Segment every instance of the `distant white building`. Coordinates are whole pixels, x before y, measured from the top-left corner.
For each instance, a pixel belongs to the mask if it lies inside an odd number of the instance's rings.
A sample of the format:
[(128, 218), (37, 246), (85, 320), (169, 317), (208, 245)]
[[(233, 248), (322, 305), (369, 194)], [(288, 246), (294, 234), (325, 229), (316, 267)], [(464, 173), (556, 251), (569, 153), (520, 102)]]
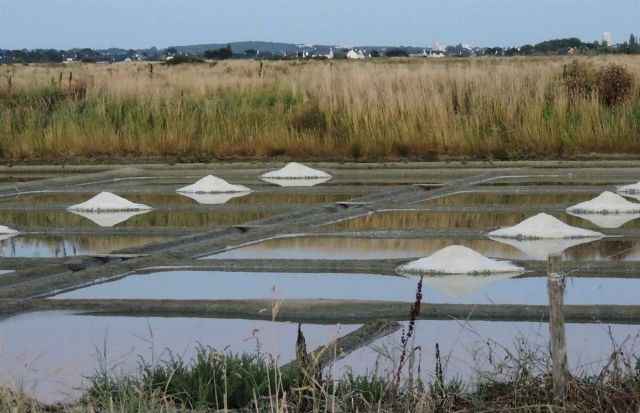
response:
[(444, 45), (443, 45), (439, 42), (434, 42), (432, 46), (432, 52), (445, 54), (444, 53), (445, 51), (446, 50)]
[(602, 37), (602, 45), (608, 47), (612, 46), (613, 44), (612, 32), (603, 32)]
[(351, 50), (350, 49), (346, 56), (349, 59), (365, 59), (366, 57), (363, 53), (354, 49)]

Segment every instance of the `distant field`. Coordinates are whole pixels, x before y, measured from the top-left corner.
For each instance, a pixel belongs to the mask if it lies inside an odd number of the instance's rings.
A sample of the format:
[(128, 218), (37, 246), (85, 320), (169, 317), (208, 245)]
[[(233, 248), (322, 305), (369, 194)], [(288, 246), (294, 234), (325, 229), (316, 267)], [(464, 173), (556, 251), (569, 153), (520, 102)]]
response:
[(154, 64), (152, 74), (147, 63), (0, 66), (0, 160), (63, 161), (71, 158), (114, 157), (145, 158), (164, 157), (198, 161), (228, 158), (260, 158), (280, 156), (302, 159), (354, 159), (358, 160), (471, 158), (478, 159), (553, 159), (593, 153), (640, 155), (640, 59), (634, 56), (581, 58), (599, 67), (612, 61), (624, 65), (637, 79), (630, 98), (623, 104), (612, 108), (602, 106), (594, 95), (570, 104), (561, 77), (569, 58), (529, 58), (429, 60), (266, 62), (238, 61), (170, 66)]

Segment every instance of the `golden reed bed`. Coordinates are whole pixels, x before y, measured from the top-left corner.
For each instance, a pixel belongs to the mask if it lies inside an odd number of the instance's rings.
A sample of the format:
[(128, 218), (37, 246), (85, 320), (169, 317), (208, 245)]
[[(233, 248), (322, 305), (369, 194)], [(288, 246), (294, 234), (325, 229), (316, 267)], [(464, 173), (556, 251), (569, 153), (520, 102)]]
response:
[(640, 154), (640, 58), (631, 56), (580, 57), (597, 67), (613, 62), (624, 65), (636, 80), (630, 97), (624, 104), (611, 108), (601, 105), (593, 95), (570, 105), (562, 80), (563, 67), (573, 58), (485, 58), (442, 60), (408, 59), (358, 62), (342, 61), (297, 61), (265, 62), (237, 61), (169, 66), (154, 63), (152, 74), (148, 63), (37, 65), (0, 65), (0, 159), (62, 160), (77, 157), (168, 157), (186, 160), (210, 160), (216, 158), (257, 158), (284, 156), (301, 159), (444, 159), (454, 157), (489, 159), (553, 159), (593, 153), (608, 154)]

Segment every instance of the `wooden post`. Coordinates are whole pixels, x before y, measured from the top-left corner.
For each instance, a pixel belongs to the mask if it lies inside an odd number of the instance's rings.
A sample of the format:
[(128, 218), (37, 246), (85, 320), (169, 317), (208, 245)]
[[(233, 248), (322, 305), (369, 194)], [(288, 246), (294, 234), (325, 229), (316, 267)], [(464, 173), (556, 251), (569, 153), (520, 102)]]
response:
[(550, 312), (549, 321), (549, 335), (552, 360), (552, 371), (553, 391), (554, 401), (560, 406), (564, 407), (566, 397), (567, 377), (568, 377), (565, 329), (563, 306), (563, 300), (565, 285), (565, 276), (560, 272), (561, 258), (560, 254), (548, 256), (548, 288)]

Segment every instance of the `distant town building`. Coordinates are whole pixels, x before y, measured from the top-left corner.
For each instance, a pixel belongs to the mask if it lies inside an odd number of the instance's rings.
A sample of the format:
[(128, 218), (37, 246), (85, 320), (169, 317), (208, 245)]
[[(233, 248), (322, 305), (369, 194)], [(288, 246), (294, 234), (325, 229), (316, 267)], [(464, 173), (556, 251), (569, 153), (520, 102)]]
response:
[(351, 50), (350, 49), (346, 56), (349, 59), (364, 59), (366, 58), (364, 54), (361, 52), (354, 49)]
[(604, 46), (609, 47), (613, 45), (613, 41), (612, 34), (611, 32), (603, 32), (602, 37), (602, 43)]
[(432, 46), (432, 52), (445, 54), (444, 53), (446, 50), (445, 46), (443, 45), (439, 42), (434, 42)]

